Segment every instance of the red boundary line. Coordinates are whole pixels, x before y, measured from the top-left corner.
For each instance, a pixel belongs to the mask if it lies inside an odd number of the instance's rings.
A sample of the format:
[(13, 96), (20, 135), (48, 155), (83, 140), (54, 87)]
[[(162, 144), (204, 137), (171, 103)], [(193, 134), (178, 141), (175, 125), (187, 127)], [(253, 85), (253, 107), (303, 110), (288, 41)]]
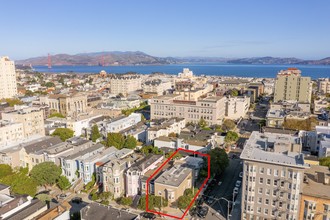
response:
[[(149, 212), (161, 215), (178, 219), (183, 219), (187, 213), (194, 202), (197, 198), (204, 186), (210, 178), (210, 156), (209, 154), (205, 154), (195, 151), (179, 148), (151, 175), (147, 180), (146, 183), (146, 212)], [(149, 184), (150, 180), (165, 166), (165, 164), (169, 162), (179, 151), (183, 151), (191, 153), (196, 154), (207, 157), (208, 161), (208, 174), (207, 178), (206, 178), (191, 202), (190, 203), (183, 215), (181, 217), (175, 216), (168, 214), (160, 212), (158, 212), (154, 210), (149, 210), (148, 205)]]

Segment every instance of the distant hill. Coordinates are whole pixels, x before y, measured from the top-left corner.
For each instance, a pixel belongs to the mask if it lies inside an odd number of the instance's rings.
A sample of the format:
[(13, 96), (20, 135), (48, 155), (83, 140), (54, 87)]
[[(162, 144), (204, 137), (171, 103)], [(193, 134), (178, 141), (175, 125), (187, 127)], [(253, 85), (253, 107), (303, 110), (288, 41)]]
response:
[[(239, 58), (235, 58), (207, 57), (155, 57), (139, 51), (128, 51), (124, 52), (118, 51), (113, 51), (109, 52), (104, 52), (82, 53), (73, 55), (65, 54), (57, 54), (51, 56), (51, 65), (85, 65), (89, 66), (104, 65), (108, 66), (115, 65), (155, 65), (172, 64), (195, 63), (218, 63), (241, 64), (276, 64), (289, 65), (294, 64), (317, 65), (330, 65), (330, 57), (319, 60), (305, 60), (294, 58), (284, 58), (265, 56), (267, 57)], [(15, 61), (17, 65), (47, 65), (48, 61), (47, 55), (42, 57), (38, 57)]]
[[(86, 53), (82, 53), (74, 55), (64, 54), (57, 54), (51, 56), (51, 65), (88, 65), (90, 66), (103, 65), (109, 66), (110, 65), (152, 65), (171, 64), (179, 62), (177, 59), (169, 57), (162, 58), (149, 55), (139, 51), (134, 52), (130, 51), (126, 52), (114, 51), (112, 52), (104, 52)], [(38, 57), (21, 60), (16, 61), (17, 64), (22, 65), (48, 65), (48, 56), (41, 56), (43, 57)]]

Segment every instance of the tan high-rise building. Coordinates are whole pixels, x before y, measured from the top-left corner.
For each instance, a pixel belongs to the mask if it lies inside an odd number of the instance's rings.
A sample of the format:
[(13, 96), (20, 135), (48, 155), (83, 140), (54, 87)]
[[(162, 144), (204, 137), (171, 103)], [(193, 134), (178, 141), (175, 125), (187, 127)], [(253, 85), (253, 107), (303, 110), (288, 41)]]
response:
[(312, 82), (310, 77), (302, 77), (301, 75), (301, 71), (295, 68), (290, 68), (287, 70), (283, 70), (278, 73), (275, 84), (274, 101), (274, 102), (285, 101), (291, 101), (306, 102), (310, 103), (311, 101), (312, 89)]
[(110, 76), (110, 90), (112, 94), (120, 94), (120, 93), (126, 96), (128, 94), (135, 91), (140, 90), (142, 89), (141, 82), (141, 76), (137, 74), (114, 74)]
[(320, 79), (318, 85), (318, 91), (321, 93), (326, 94), (330, 94), (330, 78), (326, 78), (324, 79)]
[(11, 98), (17, 95), (17, 88), (16, 75), (14, 62), (12, 61), (7, 57), (0, 57), (0, 99), (7, 98)]

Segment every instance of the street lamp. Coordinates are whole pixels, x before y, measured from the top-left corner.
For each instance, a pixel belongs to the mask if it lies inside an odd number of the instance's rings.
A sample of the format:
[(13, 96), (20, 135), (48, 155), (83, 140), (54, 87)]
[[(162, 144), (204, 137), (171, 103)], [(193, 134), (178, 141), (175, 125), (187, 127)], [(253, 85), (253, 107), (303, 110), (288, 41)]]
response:
[(230, 217), (229, 212), (229, 207), (230, 201), (223, 197), (220, 198), (216, 200), (219, 200), (217, 201), (221, 200), (221, 199), (226, 201), (227, 203), (227, 220), (229, 220), (229, 215)]

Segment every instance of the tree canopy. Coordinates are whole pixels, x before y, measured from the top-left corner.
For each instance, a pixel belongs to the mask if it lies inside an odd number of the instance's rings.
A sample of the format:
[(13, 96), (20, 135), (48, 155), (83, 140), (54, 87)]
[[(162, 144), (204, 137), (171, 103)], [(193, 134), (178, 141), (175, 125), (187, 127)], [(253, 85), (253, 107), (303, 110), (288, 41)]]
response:
[(328, 166), (330, 170), (330, 156), (322, 158), (319, 160), (320, 164), (320, 165), (324, 166)]
[(122, 197), (118, 200), (119, 204), (126, 206), (128, 206), (132, 205), (133, 201), (134, 200), (130, 197)]
[(147, 156), (151, 153), (153, 154), (160, 155), (164, 153), (162, 150), (157, 147), (151, 146), (153, 145), (149, 145), (147, 146), (143, 146), (140, 150), (141, 152)]
[(33, 167), (30, 173), (31, 178), (35, 180), (38, 185), (51, 185), (55, 184), (60, 177), (60, 176), (62, 172), (61, 168), (56, 165), (52, 162), (44, 162), (39, 164), (38, 164)]
[(99, 129), (97, 125), (98, 124), (96, 124), (92, 126), (91, 135), (91, 139), (93, 142), (97, 142), (95, 141), (102, 136), (101, 135), (99, 132)]
[[(210, 155), (210, 172), (211, 176), (217, 176), (221, 174), (229, 164), (229, 161), (228, 156), (224, 149), (216, 148), (211, 150), (207, 153)], [(208, 172), (208, 163), (206, 158), (204, 156), (204, 161), (202, 169), (200, 171), (199, 176), (203, 178), (204, 178), (207, 176)]]
[(65, 176), (61, 175), (57, 180), (57, 186), (62, 190), (66, 190), (70, 188), (71, 184), (69, 180)]
[[(148, 205), (150, 210), (155, 210), (155, 208), (161, 209), (161, 207), (166, 207), (168, 204), (168, 200), (159, 196), (152, 195), (148, 195)], [(140, 199), (138, 206), (139, 209), (144, 210), (146, 209), (146, 197), (144, 194)]]
[(239, 139), (239, 137), (237, 133), (233, 131), (228, 131), (226, 135), (224, 140), (226, 143), (230, 143), (235, 142)]
[(0, 179), (6, 176), (11, 175), (13, 174), (13, 170), (12, 170), (11, 166), (10, 166), (6, 164), (0, 164)]
[(123, 135), (119, 133), (108, 133), (107, 137), (106, 146), (109, 147), (113, 146), (118, 149), (122, 149), (123, 148), (125, 143), (125, 139)]
[(208, 127), (206, 126), (208, 125), (205, 119), (201, 118), (198, 123), (198, 125), (202, 128)]
[(65, 141), (70, 138), (74, 136), (74, 131), (68, 128), (56, 128), (54, 132), (53, 131), (52, 136), (59, 136), (63, 142), (64, 141)]
[(51, 87), (55, 87), (55, 84), (52, 82), (48, 82), (44, 85), (48, 88)]
[(178, 208), (183, 209), (185, 210), (188, 207), (196, 193), (197, 193), (197, 190), (195, 188), (191, 189), (189, 188), (185, 190), (183, 195), (178, 198), (177, 203)]
[(222, 128), (224, 131), (228, 131), (234, 129), (236, 125), (234, 121), (229, 119), (227, 119), (223, 122), (222, 127)]
[(57, 117), (60, 118), (65, 118), (65, 116), (58, 112), (54, 112), (50, 114), (49, 118)]
[(135, 149), (137, 145), (137, 141), (133, 136), (129, 135), (128, 135), (125, 140), (124, 147), (130, 149)]

